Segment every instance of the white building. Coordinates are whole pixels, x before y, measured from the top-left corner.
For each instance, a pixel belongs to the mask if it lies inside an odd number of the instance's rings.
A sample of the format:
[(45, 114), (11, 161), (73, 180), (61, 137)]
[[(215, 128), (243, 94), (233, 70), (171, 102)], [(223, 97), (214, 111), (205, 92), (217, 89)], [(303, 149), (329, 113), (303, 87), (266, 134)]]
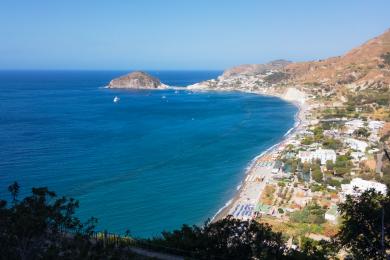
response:
[(382, 121), (377, 121), (373, 120), (368, 122), (368, 128), (370, 129), (371, 135), (369, 137), (369, 141), (373, 143), (378, 142), (380, 138), (380, 136), (378, 134), (379, 130), (384, 127), (384, 122)]
[(344, 139), (344, 141), (348, 146), (357, 151), (364, 152), (365, 152), (367, 147), (368, 147), (368, 143), (363, 141), (352, 138), (348, 138)]
[(334, 150), (328, 149), (318, 149), (314, 151), (299, 151), (298, 157), (300, 158), (302, 162), (312, 162), (310, 161), (319, 159), (323, 165), (326, 164), (326, 161), (330, 160), (334, 162), (336, 161), (336, 154)]
[(345, 123), (345, 125), (347, 129), (347, 134), (351, 134), (356, 130), (364, 126), (364, 122), (362, 120), (358, 119), (354, 119), (354, 120), (349, 121)]
[(344, 198), (346, 195), (350, 195), (355, 196), (359, 195), (365, 191), (370, 189), (374, 189), (377, 192), (379, 192), (385, 195), (387, 191), (387, 189), (386, 185), (375, 181), (370, 181), (364, 180), (360, 178), (354, 178), (350, 183), (350, 184), (341, 184), (342, 194)]
[(377, 131), (378, 130), (384, 126), (384, 122), (383, 121), (379, 121), (371, 120), (373, 121), (369, 121), (368, 124), (368, 128), (373, 131)]
[(337, 217), (339, 216), (338, 209), (337, 205), (333, 204), (332, 204), (328, 210), (326, 212), (324, 218), (325, 216), (325, 219), (334, 223), (338, 222), (337, 221)]
[(352, 157), (354, 161), (360, 161), (365, 160), (367, 159), (365, 155), (365, 153), (361, 152), (353, 152), (351, 153), (351, 157)]

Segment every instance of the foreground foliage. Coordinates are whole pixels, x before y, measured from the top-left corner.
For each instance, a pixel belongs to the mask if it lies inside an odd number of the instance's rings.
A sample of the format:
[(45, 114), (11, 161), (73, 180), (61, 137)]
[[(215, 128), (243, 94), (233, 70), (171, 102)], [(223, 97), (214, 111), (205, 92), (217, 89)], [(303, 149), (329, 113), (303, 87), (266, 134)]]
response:
[(340, 232), (337, 236), (338, 244), (348, 250), (355, 259), (387, 259), (388, 254), (387, 253), (390, 249), (390, 238), (389, 234), (390, 226), (390, 198), (389, 194), (385, 196), (372, 190), (369, 190), (356, 197), (348, 196), (345, 202), (339, 205), (339, 210), (343, 220)]
[[(278, 232), (274, 232), (269, 225), (253, 221), (241, 221), (230, 217), (200, 226), (193, 226), (183, 225), (181, 229), (163, 233), (160, 237), (136, 240), (125, 237), (117, 238), (114, 243), (110, 243), (110, 239), (100, 237), (93, 231), (97, 220), (93, 218), (83, 224), (74, 214), (79, 205), (74, 199), (63, 197), (57, 197), (55, 193), (45, 188), (32, 188), (32, 194), (21, 200), (18, 199), (19, 185), (15, 183), (8, 188), (11, 194), (10, 204), (0, 199), (0, 259), (135, 259), (144, 259), (131, 253), (132, 248), (141, 247), (150, 250), (184, 256), (193, 259), (334, 259), (341, 248), (353, 259), (387, 259), (390, 248), (390, 239), (388, 231), (390, 227), (390, 196), (380, 194), (370, 190), (357, 197), (349, 197), (339, 205), (342, 221), (339, 233), (330, 242), (324, 241), (316, 241), (302, 236), (299, 250), (293, 250), (287, 247), (286, 239)], [(298, 222), (323, 222), (323, 209), (314, 204), (310, 204), (303, 210), (291, 216)]]
[(55, 258), (64, 259), (83, 259), (120, 258), (128, 258), (133, 255), (125, 253), (116, 245), (105, 243), (100, 240), (92, 239), (92, 234), (97, 220), (93, 218), (82, 224), (74, 214), (79, 205), (78, 201), (71, 198), (62, 197), (58, 198), (54, 192), (50, 191), (46, 188), (32, 188), (32, 194), (19, 201), (18, 199), (19, 185), (15, 183), (8, 188), (12, 197), (12, 201), (10, 207), (5, 200), (0, 200), (0, 259), (51, 259)]
[(281, 233), (274, 233), (268, 225), (264, 225), (256, 222), (240, 221), (229, 217), (214, 223), (207, 224), (203, 227), (183, 225), (182, 229), (169, 232), (163, 232), (162, 237), (149, 240), (152, 243), (167, 247), (172, 247), (181, 249), (189, 255), (198, 259), (250, 259), (254, 257), (262, 259), (277, 259), (283, 256), (285, 248)]

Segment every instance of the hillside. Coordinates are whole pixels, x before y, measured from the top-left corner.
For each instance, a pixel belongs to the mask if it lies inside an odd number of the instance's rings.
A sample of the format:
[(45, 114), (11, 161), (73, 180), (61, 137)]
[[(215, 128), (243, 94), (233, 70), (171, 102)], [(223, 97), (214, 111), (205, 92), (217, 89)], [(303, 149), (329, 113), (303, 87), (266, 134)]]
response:
[(351, 50), (342, 56), (334, 57), (319, 61), (292, 63), (285, 67), (285, 72), (291, 75), (292, 81), (296, 83), (311, 84), (311, 83), (332, 86), (349, 85), (350, 88), (376, 86), (390, 85), (390, 64), (385, 62), (383, 56), (390, 52), (390, 29), (381, 35), (372, 39), (360, 46)]
[(246, 64), (233, 67), (226, 70), (224, 72), (221, 77), (221, 79), (225, 79), (233, 76), (240, 75), (245, 75), (262, 74), (270, 70), (278, 70), (282, 69), (289, 64), (291, 64), (291, 61), (283, 60), (276, 60), (265, 64)]

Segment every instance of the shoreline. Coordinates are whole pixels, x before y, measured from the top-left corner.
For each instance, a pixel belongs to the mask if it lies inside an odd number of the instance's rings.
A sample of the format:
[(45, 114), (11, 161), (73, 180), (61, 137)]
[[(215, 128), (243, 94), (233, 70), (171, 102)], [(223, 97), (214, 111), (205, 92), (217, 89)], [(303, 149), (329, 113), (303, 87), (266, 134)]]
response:
[[(259, 95), (275, 97), (279, 98), (294, 105), (298, 110), (294, 117), (294, 126), (291, 128), (284, 134), (279, 142), (271, 146), (259, 154), (254, 157), (249, 163), (245, 170), (242, 181), (238, 185), (235, 193), (232, 198), (227, 201), (223, 207), (221, 207), (211, 219), (210, 222), (215, 222), (224, 218), (227, 217), (232, 210), (235, 205), (239, 202), (247, 188), (246, 180), (250, 174), (256, 170), (256, 165), (258, 161), (267, 156), (270, 156), (278, 150), (284, 147), (285, 143), (290, 140), (299, 130), (301, 130), (304, 124), (307, 108), (305, 102), (292, 99), (288, 99), (278, 93), (270, 93), (247, 91), (240, 91), (242, 92), (251, 93)], [(260, 197), (262, 192), (260, 192), (257, 199)]]

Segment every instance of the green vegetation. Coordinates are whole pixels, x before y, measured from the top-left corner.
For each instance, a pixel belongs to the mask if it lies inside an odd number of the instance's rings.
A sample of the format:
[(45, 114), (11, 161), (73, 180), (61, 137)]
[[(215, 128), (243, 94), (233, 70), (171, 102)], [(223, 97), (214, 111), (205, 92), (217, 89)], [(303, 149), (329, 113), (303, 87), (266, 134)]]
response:
[(389, 106), (390, 98), (390, 88), (386, 87), (387, 86), (383, 86), (375, 89), (368, 89), (355, 93), (352, 95), (348, 96), (348, 103), (347, 101), (348, 106), (359, 107), (369, 104), (376, 104), (380, 106), (388, 107)]
[(284, 160), (285, 168), (289, 168), (289, 169), (291, 173), (295, 173), (297, 169), (298, 165), (298, 160), (294, 158), (289, 158), (291, 159)]
[(307, 136), (300, 142), (304, 145), (311, 145), (315, 141), (313, 137), (309, 136)]
[(333, 167), (336, 175), (344, 175), (351, 172), (352, 166), (351, 157), (348, 155), (339, 155), (338, 157), (337, 155), (336, 161)]
[[(343, 220), (340, 232), (337, 236), (337, 242), (351, 253), (354, 259), (387, 259), (388, 253), (386, 253), (390, 248), (390, 237), (388, 231), (390, 227), (390, 198), (389, 194), (385, 196), (375, 192), (372, 189), (363, 193), (361, 196), (355, 197), (348, 196), (345, 202), (338, 206)], [(386, 232), (384, 237), (380, 236), (383, 229)]]
[(296, 211), (290, 214), (290, 220), (294, 222), (300, 223), (317, 224), (321, 224), (325, 222), (324, 216), (325, 212), (325, 210), (316, 203), (312, 202), (305, 206), (302, 210)]
[(318, 164), (314, 164), (312, 167), (312, 176), (313, 180), (319, 183), (322, 183), (323, 181), (323, 175), (319, 165)]
[(281, 233), (276, 233), (271, 230), (270, 226), (253, 221), (240, 221), (229, 217), (214, 223), (204, 225), (203, 227), (183, 225), (181, 229), (170, 232), (163, 232), (161, 237), (150, 239), (146, 242), (162, 247), (179, 249), (189, 256), (196, 259), (251, 259), (255, 258), (262, 259), (278, 259), (283, 257), (285, 248)]
[(353, 134), (355, 137), (366, 138), (370, 136), (370, 132), (368, 128), (364, 127), (362, 127), (358, 129), (353, 132)]
[(97, 221), (96, 219), (92, 218), (85, 223), (81, 223), (79, 219), (73, 215), (80, 204), (72, 198), (61, 197), (57, 197), (55, 193), (45, 188), (32, 188), (32, 195), (28, 196), (21, 200), (18, 199), (19, 189), (19, 185), (15, 183), (8, 187), (12, 197), (12, 201), (10, 207), (5, 200), (0, 200), (0, 259), (53, 259), (57, 258), (66, 259), (97, 259), (124, 258), (129, 259), (134, 257), (134, 254), (127, 250), (119, 243), (111, 243), (115, 240), (103, 240), (96, 238), (92, 239), (94, 233), (93, 230)]
[(274, 84), (279, 83), (281, 81), (289, 78), (289, 74), (281, 72), (276, 72), (274, 73), (269, 75), (265, 77), (264, 78), (265, 81), (269, 83)]
[(314, 135), (314, 139), (317, 143), (318, 142), (322, 140), (324, 136), (323, 133), (324, 131), (322, 127), (316, 127), (316, 129), (315, 127), (313, 131)]
[(381, 54), (381, 58), (383, 59), (384, 64), (390, 65), (390, 52), (388, 52), (382, 55)]
[(328, 149), (338, 150), (339, 149), (343, 147), (343, 145), (341, 141), (337, 139), (326, 137), (324, 137), (322, 142), (323, 148)]
[(341, 187), (341, 182), (335, 179), (331, 178), (327, 178), (325, 183), (330, 186), (338, 188)]
[[(318, 233), (327, 228), (324, 218), (325, 210), (314, 202), (310, 203), (301, 210), (289, 214), (291, 222), (280, 223), (282, 230), (295, 231), (293, 241), (299, 245), (299, 251), (286, 248), (286, 236), (272, 230), (270, 225), (253, 221), (241, 221), (228, 217), (219, 221), (198, 226), (183, 225), (181, 229), (165, 232), (160, 236), (149, 239), (132, 239), (128, 237), (115, 237), (111, 238), (104, 234), (93, 232), (97, 220), (92, 218), (84, 224), (74, 215), (79, 203), (72, 198), (58, 197), (46, 188), (33, 188), (31, 195), (19, 200), (19, 185), (15, 183), (8, 187), (12, 199), (9, 204), (4, 200), (0, 200), (0, 245), (1, 259), (147, 259), (130, 252), (134, 247), (174, 254), (191, 259), (334, 259), (335, 255), (342, 249), (349, 259), (388, 259), (390, 250), (390, 213), (390, 194), (383, 195), (370, 190), (357, 197), (347, 196), (346, 201), (338, 205), (342, 220), (340, 230), (331, 242), (311, 240), (304, 235), (310, 233)], [(283, 208), (278, 208), (279, 213), (284, 214)]]

